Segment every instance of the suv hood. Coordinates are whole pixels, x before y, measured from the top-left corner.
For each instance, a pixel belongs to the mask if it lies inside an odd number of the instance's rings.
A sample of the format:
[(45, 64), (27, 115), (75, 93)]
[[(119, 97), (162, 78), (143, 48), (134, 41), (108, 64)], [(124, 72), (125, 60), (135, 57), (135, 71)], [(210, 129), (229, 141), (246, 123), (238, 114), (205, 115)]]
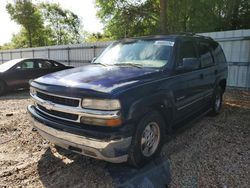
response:
[(159, 71), (159, 69), (149, 68), (144, 68), (117, 66), (107, 66), (88, 64), (90, 65), (85, 65), (81, 67), (62, 71), (46, 75), (35, 80), (35, 82), (48, 85), (54, 85), (66, 87), (70, 87), (91, 90), (107, 93), (111, 92), (119, 88), (134, 84), (140, 81), (144, 78), (147, 78), (147, 75), (154, 73)]

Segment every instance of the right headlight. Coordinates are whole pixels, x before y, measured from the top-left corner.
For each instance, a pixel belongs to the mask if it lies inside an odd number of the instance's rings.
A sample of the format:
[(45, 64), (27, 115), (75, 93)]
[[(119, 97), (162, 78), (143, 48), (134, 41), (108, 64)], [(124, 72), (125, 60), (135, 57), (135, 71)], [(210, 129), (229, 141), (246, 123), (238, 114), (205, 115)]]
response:
[(113, 99), (90, 99), (86, 98), (82, 100), (82, 107), (87, 109), (104, 110), (119, 110), (121, 107), (119, 100)]
[[(92, 99), (86, 98), (82, 100), (82, 108), (96, 110), (119, 110), (121, 107), (119, 100), (113, 99)], [(122, 120), (121, 117), (112, 117), (109, 119), (98, 117), (86, 117), (82, 116), (81, 119), (81, 123), (89, 124), (94, 125), (107, 126), (111, 127), (118, 126), (122, 124)]]

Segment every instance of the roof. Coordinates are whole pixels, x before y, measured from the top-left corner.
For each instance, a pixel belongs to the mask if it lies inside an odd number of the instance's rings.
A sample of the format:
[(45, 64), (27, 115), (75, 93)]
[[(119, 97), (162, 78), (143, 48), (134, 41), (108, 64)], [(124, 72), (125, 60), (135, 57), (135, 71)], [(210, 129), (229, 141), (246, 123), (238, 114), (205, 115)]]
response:
[(177, 34), (163, 35), (158, 35), (144, 36), (128, 38), (121, 39), (120, 41), (130, 41), (144, 39), (144, 40), (161, 39), (172, 39), (181, 38), (190, 37), (201, 38), (210, 40), (214, 40), (210, 37), (204, 36), (193, 33), (181, 33)]

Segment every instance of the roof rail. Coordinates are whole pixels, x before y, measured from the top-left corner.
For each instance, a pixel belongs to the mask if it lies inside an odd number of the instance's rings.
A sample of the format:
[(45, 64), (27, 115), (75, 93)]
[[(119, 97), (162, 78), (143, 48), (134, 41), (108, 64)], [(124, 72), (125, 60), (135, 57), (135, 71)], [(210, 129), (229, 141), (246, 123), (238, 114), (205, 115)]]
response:
[(178, 36), (178, 34), (181, 35), (193, 36), (197, 34), (194, 32), (179, 32), (181, 33), (176, 33)]
[(194, 32), (179, 32), (181, 33), (176, 33), (180, 35), (192, 36), (201, 37), (201, 38), (213, 40), (210, 36), (206, 36), (198, 34)]

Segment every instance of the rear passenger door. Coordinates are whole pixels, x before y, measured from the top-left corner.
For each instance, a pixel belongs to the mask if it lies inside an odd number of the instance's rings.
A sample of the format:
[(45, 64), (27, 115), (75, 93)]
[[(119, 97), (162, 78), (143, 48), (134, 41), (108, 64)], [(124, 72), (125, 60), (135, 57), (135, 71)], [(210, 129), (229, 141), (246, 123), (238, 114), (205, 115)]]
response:
[(40, 59), (38, 60), (37, 61), (38, 67), (38, 71), (36, 77), (40, 77), (47, 74), (54, 72), (56, 70), (54, 70), (55, 68), (53, 64), (47, 60)]
[(213, 86), (215, 82), (216, 76), (216, 74), (219, 72), (216, 69), (215, 63), (212, 51), (212, 47), (210, 45), (208, 40), (200, 39), (196, 41), (198, 41), (197, 47), (198, 45), (198, 50), (201, 62), (201, 72), (203, 76), (203, 81), (202, 90), (204, 90), (204, 98), (209, 102), (211, 97), (213, 93)]

